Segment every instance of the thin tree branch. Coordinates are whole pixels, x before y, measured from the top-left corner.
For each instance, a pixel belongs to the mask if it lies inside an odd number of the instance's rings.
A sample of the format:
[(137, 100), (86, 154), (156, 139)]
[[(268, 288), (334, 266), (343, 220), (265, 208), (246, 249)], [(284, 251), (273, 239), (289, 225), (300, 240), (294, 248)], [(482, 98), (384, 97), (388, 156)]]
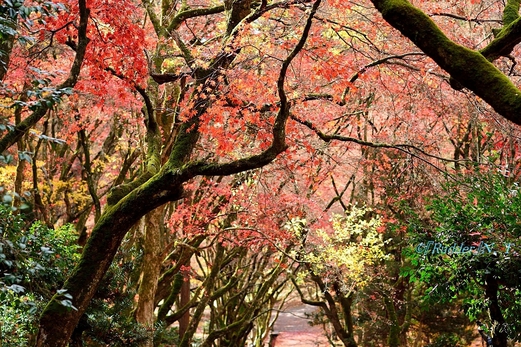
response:
[(474, 22), (478, 24), (489, 22), (496, 23), (502, 23), (502, 20), (498, 19), (488, 19), (470, 18), (453, 14), (452, 13), (440, 12), (434, 12), (436, 13), (432, 13), (429, 15), (433, 17), (435, 16), (446, 17), (458, 20), (469, 22)]

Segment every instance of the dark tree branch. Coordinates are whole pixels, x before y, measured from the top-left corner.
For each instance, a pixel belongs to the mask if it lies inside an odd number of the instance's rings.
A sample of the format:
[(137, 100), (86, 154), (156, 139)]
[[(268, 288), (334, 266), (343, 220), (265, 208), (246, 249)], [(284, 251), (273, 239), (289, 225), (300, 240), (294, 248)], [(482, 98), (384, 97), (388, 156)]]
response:
[(287, 58), (283, 62), (277, 83), (277, 87), (280, 101), (279, 111), (276, 117), (272, 132), (273, 136), (273, 141), (270, 147), (261, 153), (237, 160), (232, 162), (219, 164), (201, 162), (189, 164), (185, 167), (184, 174), (193, 177), (200, 175), (210, 176), (223, 175), (229, 175), (261, 167), (270, 163), (281, 153), (287, 148), (285, 141), (285, 127), (290, 114), (290, 106), (284, 88), (284, 84), (287, 71), (292, 61), (303, 48), (309, 33), (314, 15), (320, 5), (321, 0), (317, 0), (313, 5), (311, 12), (308, 18), (303, 32), (299, 41)]
[[(197, 175), (215, 175), (230, 174), (263, 166), (267, 164), (286, 148), (285, 139), (285, 127), (289, 114), (289, 109), (283, 88), (285, 74), (291, 61), (303, 47), (308, 35), (313, 17), (322, 0), (317, 0), (314, 4), (299, 42), (284, 63), (277, 86), (282, 90), (281, 97), (286, 101), (280, 103), (286, 107), (280, 109), (273, 127), (274, 140), (269, 149), (258, 155), (226, 164), (210, 163), (201, 163), (185, 164), (191, 148), (197, 139), (197, 135), (188, 128), (183, 130), (167, 163), (158, 172), (137, 185), (113, 200), (111, 205), (106, 209), (94, 227), (77, 266), (62, 288), (73, 297), (72, 301), (77, 310), (69, 310), (61, 305), (58, 293), (46, 307), (40, 319), (40, 327), (36, 347), (65, 347), (74, 329), (96, 291), (102, 279), (109, 267), (126, 233), (142, 216), (165, 203), (181, 199), (183, 195), (183, 184)], [(218, 62), (214, 62), (214, 67), (226, 68), (233, 60), (233, 56), (225, 56)], [(207, 109), (208, 103), (195, 107), (198, 113), (203, 112)], [(201, 315), (204, 305), (198, 305), (194, 315)], [(214, 75), (210, 74), (202, 79), (203, 87)], [(197, 128), (197, 123), (189, 121), (182, 125)], [(218, 267), (214, 266), (211, 271), (218, 271)], [(64, 323), (58, 325), (57, 320)], [(183, 340), (180, 345), (187, 343)]]
[(480, 51), (481, 54), (489, 60), (493, 61), (502, 56), (507, 56), (512, 53), (514, 47), (521, 43), (521, 19), (518, 18), (509, 24), (504, 26), (497, 34), (494, 40), (490, 42), (487, 46)]
[(190, 77), (194, 75), (191, 73), (182, 73), (176, 74), (170, 73), (160, 74), (154, 73), (150, 73), (150, 76), (155, 82), (159, 84), (163, 84), (171, 82), (175, 82), (185, 77)]
[(173, 18), (171, 22), (166, 29), (166, 33), (170, 33), (178, 29), (181, 24), (188, 19), (197, 17), (210, 15), (212, 14), (216, 14), (224, 12), (225, 7), (223, 4), (218, 6), (208, 8), (204, 8), (188, 9), (180, 12)]
[(488, 19), (470, 18), (453, 14), (452, 13), (440, 12), (434, 12), (436, 13), (432, 13), (429, 15), (433, 17), (435, 16), (446, 17), (458, 20), (469, 22), (474, 22), (478, 24), (489, 22), (496, 23), (501, 23), (502, 21), (498, 19)]
[(291, 118), (301, 124), (306, 126), (318, 135), (323, 141), (328, 142), (335, 140), (336, 141), (349, 142), (358, 144), (362, 146), (375, 148), (394, 149), (402, 152), (418, 159), (437, 170), (447, 175), (452, 178), (455, 178), (447, 172), (432, 163), (419, 155), (412, 151), (416, 151), (425, 156), (442, 161), (458, 163), (467, 162), (472, 162), (469, 160), (457, 160), (440, 157), (429, 153), (413, 145), (407, 144), (391, 144), (367, 141), (356, 138), (336, 134), (328, 135), (319, 130), (315, 125), (308, 121), (299, 119), (295, 116), (291, 114)]
[[(75, 58), (70, 70), (68, 78), (55, 89), (62, 90), (68, 88), (73, 88), (77, 82), (81, 70), (81, 66), (84, 60), (87, 46), (90, 40), (87, 36), (87, 27), (90, 11), (86, 6), (86, 0), (78, 0), (79, 6), (80, 23), (78, 29), (78, 44)], [(2, 153), (16, 142), (45, 115), (50, 108), (45, 102), (42, 102), (40, 106), (29, 116), (5, 135), (0, 141), (0, 153)]]
[(391, 144), (379, 142), (375, 142), (367, 141), (352, 137), (345, 136), (337, 134), (329, 135), (324, 133), (318, 129), (315, 125), (310, 122), (306, 120), (302, 120), (295, 116), (296, 115), (291, 115), (291, 119), (292, 119), (303, 125), (307, 127), (315, 133), (321, 139), (326, 142), (335, 141), (333, 140), (344, 142), (350, 142), (358, 144), (362, 146), (377, 148), (396, 149), (403, 152), (407, 154), (412, 154), (409, 149), (416, 151), (428, 157), (442, 161), (451, 162), (468, 162), (468, 160), (457, 160), (446, 158), (440, 157), (429, 153), (416, 146), (409, 144)]

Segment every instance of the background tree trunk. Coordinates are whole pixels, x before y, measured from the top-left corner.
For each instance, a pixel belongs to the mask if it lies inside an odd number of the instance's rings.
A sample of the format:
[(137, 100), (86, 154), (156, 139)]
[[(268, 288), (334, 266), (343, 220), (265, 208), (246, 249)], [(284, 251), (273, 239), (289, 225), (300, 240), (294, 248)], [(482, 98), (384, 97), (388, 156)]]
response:
[(139, 288), (138, 293), (138, 301), (135, 316), (136, 321), (147, 329), (147, 340), (141, 345), (144, 347), (154, 347), (154, 334), (155, 316), (154, 311), (155, 307), (155, 303), (154, 299), (156, 294), (158, 281), (160, 275), (161, 265), (161, 254), (162, 246), (161, 242), (163, 225), (163, 207), (160, 207), (145, 215), (144, 230), (143, 257)]

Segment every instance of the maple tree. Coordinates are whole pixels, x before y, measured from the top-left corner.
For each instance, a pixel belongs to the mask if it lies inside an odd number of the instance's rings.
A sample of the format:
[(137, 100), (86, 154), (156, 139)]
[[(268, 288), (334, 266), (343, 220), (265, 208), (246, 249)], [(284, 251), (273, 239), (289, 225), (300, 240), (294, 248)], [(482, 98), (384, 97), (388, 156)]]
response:
[[(233, 60), (236, 54), (229, 52), (230, 48), (225, 46), (208, 68), (196, 70), (197, 86), (192, 93), (191, 102), (195, 99), (195, 114), (186, 114), (187, 120), (179, 126), (177, 137), (166, 164), (159, 169), (160, 163), (158, 143), (160, 134), (154, 111), (147, 96), (139, 85), (133, 85), (145, 98), (148, 108), (147, 128), (148, 156), (146, 165), (147, 169), (135, 181), (112, 192), (108, 199), (109, 207), (99, 217), (84, 250), (82, 258), (74, 273), (64, 285), (73, 297), (76, 310), (66, 310), (55, 300), (51, 301), (42, 315), (38, 344), (54, 346), (67, 343), (68, 338), (90, 299), (94, 295), (97, 285), (106, 271), (126, 231), (143, 215), (166, 202), (181, 197), (181, 184), (196, 175), (229, 174), (261, 166), (273, 160), (278, 153), (285, 149), (284, 138), (284, 125), (289, 113), (289, 108), (283, 85), (286, 73), (290, 63), (303, 46), (311, 25), (311, 16), (306, 25), (303, 35), (283, 64), (278, 83), (278, 93), (282, 103), (273, 127), (273, 143), (261, 153), (228, 163), (218, 164), (207, 164), (200, 162), (184, 165), (186, 159), (194, 149), (193, 147), (198, 138), (197, 130), (201, 117), (209, 107), (208, 96), (222, 80), (219, 70), (226, 68)], [(227, 9), (232, 13), (228, 25), (228, 36), (248, 13), (240, 5)], [(70, 316), (65, 326), (59, 327), (60, 332), (56, 331), (57, 327), (53, 322), (55, 318), (64, 314)], [(122, 78), (119, 66), (101, 66)], [(80, 2), (80, 13), (85, 21), (88, 14), (85, 2)], [(9, 141), (8, 137), (15, 133), (20, 133), (20, 129), (13, 129), (3, 138)], [(253, 18), (260, 17), (267, 9), (261, 8)], [(45, 114), (46, 108), (39, 105), (38, 114)], [(136, 214), (135, 206), (140, 206), (144, 209)], [(94, 279), (93, 286), (84, 285)], [(79, 38), (87, 36), (84, 32), (79, 34)], [(320, 2), (316, 2), (313, 15)], [(179, 39), (178, 45), (183, 49), (183, 45)], [(75, 50), (78, 58), (79, 44)], [(186, 55), (191, 54), (185, 50)]]
[[(413, 201), (423, 189), (434, 189), (424, 177), (438, 170), (460, 170), (475, 164), (493, 163), (511, 171), (519, 165), (514, 127), (498, 119), (485, 102), (509, 121), (519, 124), (519, 99), (515, 66), (519, 4), (515, 1), (460, 2), (417, 2), (416, 7), (404, 0), (371, 1), (384, 19), (412, 42), (405, 40), (384, 23), (370, 4), (335, 1), (169, 1), (120, 2), (70, 0), (59, 3), (7, 1), (1, 5), (2, 105), (7, 106), (0, 119), (0, 153), (14, 156), (16, 165), (1, 173), (15, 180), (12, 208), (27, 189), (33, 192), (32, 206), (34, 215), (50, 226), (74, 221), (85, 248), (80, 262), (64, 286), (76, 309), (64, 308), (57, 299), (51, 300), (41, 317), (38, 345), (65, 346), (101, 283), (125, 235), (144, 217), (141, 266), (135, 320), (150, 329), (157, 320), (167, 320), (170, 308), (179, 310), (168, 322), (182, 316), (184, 303), (193, 299), (180, 281), (181, 266), (187, 266), (220, 222), (223, 234), (241, 235), (261, 250), (261, 242), (290, 244), (294, 241), (282, 226), (289, 220), (304, 216), (315, 230), (328, 227), (322, 211), (341, 212), (347, 204), (341, 199), (350, 188), (350, 202), (363, 202), (384, 211), (389, 219), (400, 217), (398, 202)], [(276, 268), (274, 254), (257, 260), (241, 246), (228, 248), (222, 239), (207, 250), (209, 264), (214, 251), (235, 253), (239, 262), (265, 262)], [(398, 303), (411, 288), (396, 274), (396, 286), (387, 293)], [(265, 191), (249, 194), (237, 192), (244, 181), (265, 185)], [(227, 286), (221, 277), (205, 284), (206, 290), (216, 292)], [(181, 257), (174, 240), (185, 237), (191, 251)], [(266, 166), (270, 169), (227, 180), (222, 177)], [(171, 293), (176, 302), (160, 307), (159, 318), (153, 312)], [(165, 265), (162, 252), (172, 252), (175, 264)], [(223, 182), (197, 181), (199, 176), (217, 176)], [(235, 324), (230, 314), (226, 324), (213, 319), (214, 328)], [(223, 313), (234, 305), (221, 295)], [(248, 329), (254, 309), (244, 316), (244, 329)], [(198, 321), (180, 323), (183, 329), (194, 329)], [(232, 342), (235, 331), (221, 331)], [(237, 216), (225, 222), (219, 213)], [(386, 310), (391, 315), (394, 303), (388, 301)], [(237, 212), (242, 210), (251, 212), (250, 219)], [(392, 254), (400, 261), (398, 245)], [(402, 314), (393, 324), (404, 323)], [(440, 159), (452, 155), (450, 164)]]

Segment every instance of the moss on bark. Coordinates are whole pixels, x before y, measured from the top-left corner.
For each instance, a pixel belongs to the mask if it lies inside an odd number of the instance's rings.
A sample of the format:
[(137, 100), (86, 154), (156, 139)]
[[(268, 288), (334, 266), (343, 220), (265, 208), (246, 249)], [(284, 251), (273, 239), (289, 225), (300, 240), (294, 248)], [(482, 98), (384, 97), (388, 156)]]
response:
[[(462, 85), (472, 91), (488, 103), (501, 115), (515, 123), (521, 125), (521, 91), (482, 54), (459, 45), (449, 39), (426, 14), (405, 0), (371, 0), (376, 8), (380, 11), (387, 22), (397, 29), (436, 62), (440, 67), (446, 71)], [(517, 24), (517, 20), (510, 25)]]
[(80, 318), (96, 291), (103, 277), (110, 265), (123, 238), (129, 229), (145, 214), (164, 203), (178, 199), (182, 196), (181, 182), (176, 183), (172, 174), (165, 170), (148, 181), (127, 195), (113, 207), (108, 207), (104, 212), (94, 228), (82, 254), (82, 258), (63, 288), (73, 297), (72, 301), (77, 310), (66, 310), (60, 307), (56, 297), (45, 309), (40, 319), (40, 328), (37, 346), (60, 347), (66, 347), (70, 337)]
[(521, 0), (508, 0), (505, 6), (505, 8), (503, 12), (503, 25), (507, 25), (519, 18), (519, 11)]

